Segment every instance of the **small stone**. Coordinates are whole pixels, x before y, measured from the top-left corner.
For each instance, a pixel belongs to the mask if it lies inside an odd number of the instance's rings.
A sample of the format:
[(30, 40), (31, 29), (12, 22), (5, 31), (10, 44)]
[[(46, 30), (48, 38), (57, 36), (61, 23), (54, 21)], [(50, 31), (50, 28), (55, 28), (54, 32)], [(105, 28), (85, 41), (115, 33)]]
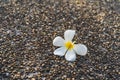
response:
[(30, 79), (33, 80), (37, 80), (34, 78)]

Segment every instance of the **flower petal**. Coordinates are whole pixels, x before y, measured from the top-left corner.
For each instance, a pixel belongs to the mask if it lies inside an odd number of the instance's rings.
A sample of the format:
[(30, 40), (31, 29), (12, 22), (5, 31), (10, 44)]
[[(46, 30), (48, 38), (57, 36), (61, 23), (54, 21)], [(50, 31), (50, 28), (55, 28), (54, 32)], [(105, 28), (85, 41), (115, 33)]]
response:
[(83, 55), (82, 56), (87, 54), (87, 47), (85, 45), (81, 44), (75, 44), (74, 48), (75, 52), (79, 55)]
[(64, 34), (64, 37), (66, 41), (71, 41), (73, 38), (75, 34), (75, 30), (66, 30)]
[(56, 37), (53, 41), (53, 45), (56, 46), (64, 46), (64, 39), (61, 37), (60, 36)]
[(67, 50), (65, 47), (61, 47), (59, 48), (54, 51), (54, 55), (63, 56), (64, 56), (64, 55)]
[(76, 55), (74, 51), (72, 50), (68, 50), (65, 56), (66, 60), (71, 61), (75, 61), (76, 59)]

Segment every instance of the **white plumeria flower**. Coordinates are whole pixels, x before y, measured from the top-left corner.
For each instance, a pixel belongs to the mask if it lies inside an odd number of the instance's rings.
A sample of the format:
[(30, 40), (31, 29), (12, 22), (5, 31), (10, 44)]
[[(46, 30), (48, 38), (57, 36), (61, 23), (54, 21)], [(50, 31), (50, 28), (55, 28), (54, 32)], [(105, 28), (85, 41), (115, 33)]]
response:
[(75, 61), (76, 59), (76, 54), (81, 55), (82, 55), (82, 56), (87, 54), (87, 47), (85, 45), (81, 44), (74, 44), (74, 42), (72, 42), (72, 40), (75, 34), (75, 30), (67, 30), (64, 32), (64, 36), (65, 40), (63, 38), (59, 36), (56, 37), (53, 41), (53, 45), (56, 46), (61, 47), (59, 48), (54, 51), (54, 55), (63, 56), (65, 55), (65, 59), (69, 61)]

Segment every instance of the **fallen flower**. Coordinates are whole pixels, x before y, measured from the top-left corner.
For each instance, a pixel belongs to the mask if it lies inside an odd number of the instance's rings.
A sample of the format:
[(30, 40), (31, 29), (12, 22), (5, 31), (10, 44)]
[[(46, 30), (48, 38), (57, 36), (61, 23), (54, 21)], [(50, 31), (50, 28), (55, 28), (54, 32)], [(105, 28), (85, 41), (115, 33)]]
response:
[(66, 30), (64, 33), (64, 35), (65, 41), (62, 37), (58, 36), (53, 40), (53, 45), (56, 46), (61, 47), (59, 48), (54, 51), (54, 55), (63, 56), (65, 55), (65, 59), (69, 61), (75, 61), (76, 59), (76, 54), (81, 55), (82, 55), (82, 56), (87, 54), (87, 47), (85, 45), (81, 44), (75, 44), (75, 42), (72, 42), (72, 40), (75, 34), (75, 30)]

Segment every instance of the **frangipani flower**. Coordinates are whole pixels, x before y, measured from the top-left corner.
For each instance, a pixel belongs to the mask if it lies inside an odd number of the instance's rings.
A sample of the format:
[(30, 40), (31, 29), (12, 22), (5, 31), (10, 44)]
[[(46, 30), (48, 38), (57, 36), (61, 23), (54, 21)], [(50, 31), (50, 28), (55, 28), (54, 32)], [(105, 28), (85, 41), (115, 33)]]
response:
[(65, 59), (69, 61), (75, 61), (76, 59), (76, 54), (81, 55), (82, 55), (82, 56), (87, 54), (87, 47), (85, 45), (81, 44), (75, 44), (75, 42), (72, 42), (72, 40), (75, 34), (75, 30), (66, 30), (64, 33), (64, 38), (66, 39), (61, 38), (63, 37), (57, 36), (53, 41), (53, 45), (59, 47), (61, 48), (59, 48), (54, 51), (54, 55), (63, 56), (65, 55)]

